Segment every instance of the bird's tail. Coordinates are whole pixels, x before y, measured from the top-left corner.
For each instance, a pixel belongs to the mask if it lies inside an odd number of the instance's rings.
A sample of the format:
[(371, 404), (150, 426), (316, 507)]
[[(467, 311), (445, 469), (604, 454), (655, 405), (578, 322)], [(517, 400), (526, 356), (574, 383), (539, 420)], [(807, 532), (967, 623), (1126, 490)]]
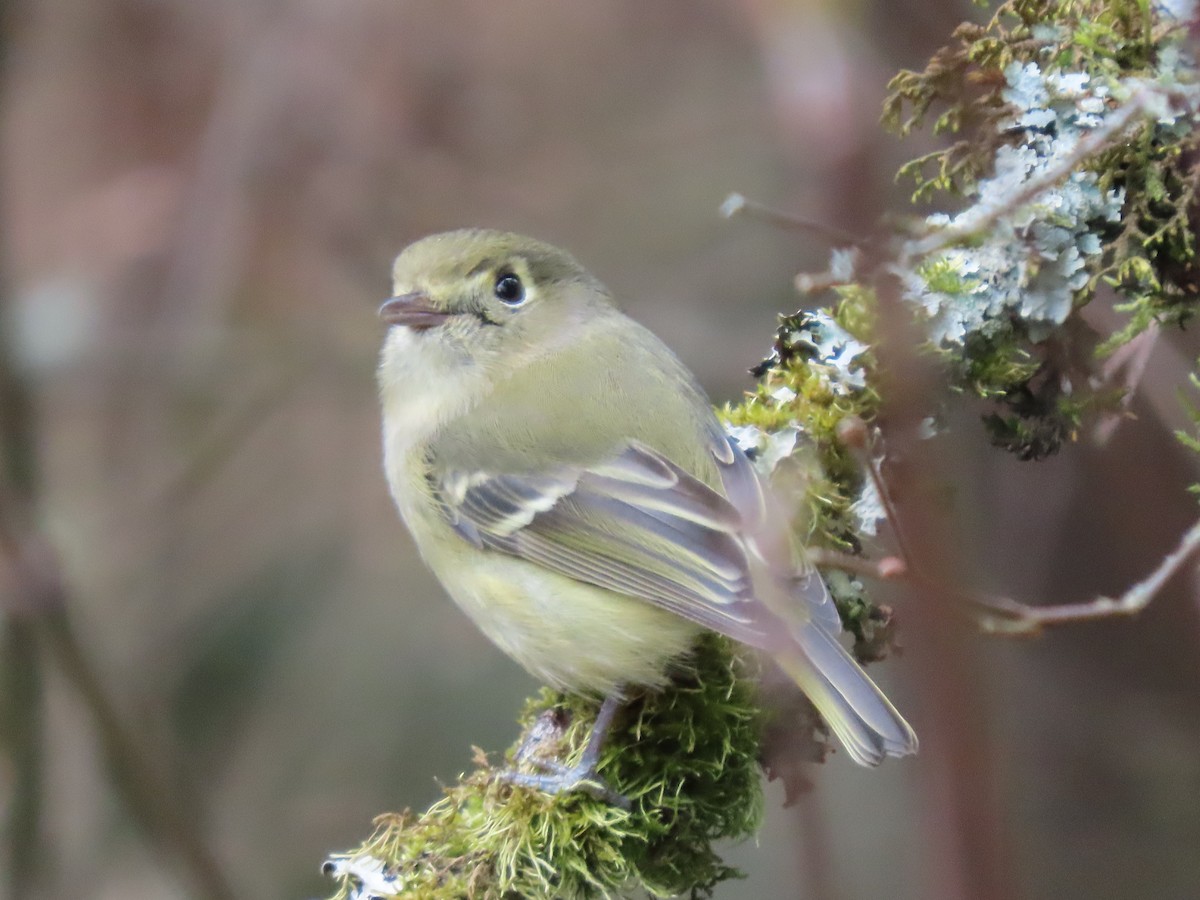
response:
[(802, 689), (855, 762), (868, 766), (878, 765), (885, 756), (902, 757), (917, 752), (918, 742), (915, 732), (836, 638), (818, 622), (810, 620), (792, 627), (795, 645), (776, 654), (776, 662)]

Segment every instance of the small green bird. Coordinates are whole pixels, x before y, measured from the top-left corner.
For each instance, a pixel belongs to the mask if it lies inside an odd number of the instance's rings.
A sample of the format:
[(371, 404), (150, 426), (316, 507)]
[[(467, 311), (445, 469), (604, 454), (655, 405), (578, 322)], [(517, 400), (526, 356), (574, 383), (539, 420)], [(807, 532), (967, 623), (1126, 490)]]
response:
[(538, 678), (561, 690), (607, 697), (583, 763), (574, 769), (528, 782), (557, 791), (591, 776), (605, 728), (625, 687), (660, 687), (669, 679), (671, 663), (687, 653), (704, 628), (768, 652), (806, 693), (855, 762), (866, 765), (917, 751), (916, 734), (839, 642), (840, 619), (823, 583), (776, 516), (750, 463), (721, 427), (695, 378), (659, 339), (617, 309), (608, 290), (564, 251), (527, 237), (490, 230), (462, 230), (427, 237), (406, 248), (394, 262), (394, 295), (379, 311), (388, 328), (379, 366), (385, 469), (393, 497), (424, 559), (456, 602), (496, 644)]

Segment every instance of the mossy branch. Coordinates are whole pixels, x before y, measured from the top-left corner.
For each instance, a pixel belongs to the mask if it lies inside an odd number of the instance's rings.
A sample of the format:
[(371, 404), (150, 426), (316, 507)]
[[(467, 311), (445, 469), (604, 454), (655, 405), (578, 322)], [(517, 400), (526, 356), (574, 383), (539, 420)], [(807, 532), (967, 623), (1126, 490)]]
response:
[(476, 769), (445, 790), (445, 797), (420, 815), (408, 811), (378, 817), (374, 834), (359, 847), (331, 858), (325, 868), (341, 884), (335, 899), (400, 896), (448, 900), (460, 898), (589, 898), (621, 896), (637, 888), (655, 896), (709, 896), (718, 883), (741, 874), (723, 863), (713, 847), (715, 840), (750, 838), (761, 823), (760, 749), (765, 721), (746, 667), (751, 664), (724, 638), (708, 635), (677, 674), (673, 689), (630, 699), (608, 737), (598, 771), (607, 786), (629, 800), (628, 810), (579, 790), (552, 796), (506, 783), (496, 775), (513, 766), (530, 767), (536, 757), (575, 761), (587, 740), (599, 704), (545, 689), (528, 703), (521, 718), (522, 737), (499, 764), (492, 765), (482, 751), (476, 751)]

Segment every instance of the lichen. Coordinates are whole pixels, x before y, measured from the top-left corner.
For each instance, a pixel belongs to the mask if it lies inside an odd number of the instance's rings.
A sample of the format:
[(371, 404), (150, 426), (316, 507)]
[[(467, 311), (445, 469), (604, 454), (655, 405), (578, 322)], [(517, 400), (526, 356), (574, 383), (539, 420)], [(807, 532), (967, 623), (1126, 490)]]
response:
[[(741, 403), (718, 410), (729, 432), (754, 461), (763, 477), (786, 482), (778, 493), (798, 497), (794, 523), (805, 544), (854, 551), (859, 545), (861, 505), (855, 509), (865, 485), (862, 471), (836, 436), (837, 425), (849, 416), (871, 421), (877, 410), (878, 396), (870, 384), (875, 361), (871, 346), (874, 324), (873, 295), (855, 285), (837, 289), (842, 297), (833, 311), (802, 311), (781, 317), (772, 351), (753, 371), (760, 376), (757, 386)], [(789, 460), (790, 471), (780, 472), (780, 462)]]
[[(958, 238), (896, 270), (907, 299), (925, 316), (931, 343), (944, 349), (950, 383), (998, 404), (983, 420), (995, 443), (1029, 460), (1050, 454), (1075, 435), (1082, 417), (1114, 396), (1089, 392), (1093, 363), (1156, 323), (1180, 324), (1195, 314), (1200, 272), (1194, 261), (1199, 105), (1195, 63), (1187, 51), (1185, 18), (1195, 13), (1191, 3), (1153, 6), (1139, 0), (1009, 0), (984, 25), (962, 24), (922, 72), (901, 72), (892, 82), (883, 120), (902, 135), (923, 126), (934, 108), (945, 107), (932, 124), (933, 132), (963, 135), (947, 148), (915, 159), (900, 169), (915, 185), (914, 199), (928, 201), (941, 192), (962, 196), (968, 203), (960, 213), (929, 215), (926, 234), (942, 230)], [(1078, 309), (1095, 299), (1100, 284), (1110, 284), (1123, 299), (1115, 308), (1128, 315), (1127, 324), (1101, 343), (1070, 323)]]

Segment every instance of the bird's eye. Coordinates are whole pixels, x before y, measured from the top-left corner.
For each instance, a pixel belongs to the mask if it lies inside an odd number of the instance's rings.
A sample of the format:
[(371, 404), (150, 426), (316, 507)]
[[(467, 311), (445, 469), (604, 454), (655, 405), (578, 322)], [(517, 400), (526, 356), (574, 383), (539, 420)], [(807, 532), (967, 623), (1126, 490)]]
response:
[(509, 272), (504, 272), (497, 276), (494, 286), (494, 296), (503, 303), (512, 306), (520, 305), (526, 299), (524, 286), (518, 276)]

